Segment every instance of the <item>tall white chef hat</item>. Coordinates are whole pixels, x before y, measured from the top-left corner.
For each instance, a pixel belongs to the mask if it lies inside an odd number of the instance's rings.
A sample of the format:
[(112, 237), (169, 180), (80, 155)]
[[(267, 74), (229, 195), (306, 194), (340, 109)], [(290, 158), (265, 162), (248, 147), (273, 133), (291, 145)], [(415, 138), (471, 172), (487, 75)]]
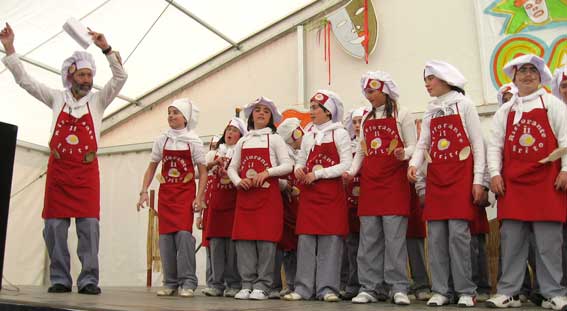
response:
[(72, 56), (68, 58), (64, 61), (62, 65), (61, 72), (62, 84), (66, 89), (70, 89), (72, 84), (70, 80), (69, 82), (68, 76), (74, 74), (78, 70), (86, 68), (90, 69), (94, 78), (96, 73), (96, 69), (95, 62), (93, 57), (90, 53), (83, 51), (75, 51)]
[(187, 122), (187, 130), (191, 130), (197, 127), (200, 110), (194, 105), (192, 101), (187, 98), (180, 98), (182, 99), (177, 99), (172, 102), (168, 107), (174, 107), (178, 109), (182, 113), (185, 118)]
[(362, 75), (361, 80), (361, 86), (363, 95), (365, 95), (365, 89), (373, 89), (378, 90), (389, 95), (394, 101), (397, 101), (399, 97), (399, 92), (398, 87), (391, 77), (387, 72), (381, 71), (369, 71)]
[(454, 66), (446, 62), (437, 60), (430, 60), (425, 65), (424, 74), (424, 78), (428, 76), (433, 75), (438, 78), (444, 81), (448, 84), (459, 88), (463, 90), (465, 85), (467, 81), (461, 72)]
[(313, 96), (311, 97), (310, 102), (314, 102), (320, 104), (331, 113), (333, 123), (334, 122), (341, 122), (343, 118), (344, 110), (343, 104), (341, 100), (336, 93), (328, 90), (317, 90)]
[(530, 64), (534, 65), (537, 69), (540, 75), (541, 84), (548, 85), (552, 79), (552, 75), (550, 70), (545, 63), (543, 59), (538, 56), (531, 54), (527, 54), (515, 58), (510, 61), (503, 67), (503, 71), (510, 77), (510, 79), (514, 80), (516, 73), (522, 66), (526, 64)]
[(244, 108), (245, 115), (247, 119), (250, 117), (255, 106), (259, 105), (263, 105), (267, 106), (270, 110), (272, 114), (274, 122), (275, 123), (277, 123), (281, 121), (282, 115), (276, 106), (273, 101), (268, 98), (262, 96), (251, 103), (247, 104)]

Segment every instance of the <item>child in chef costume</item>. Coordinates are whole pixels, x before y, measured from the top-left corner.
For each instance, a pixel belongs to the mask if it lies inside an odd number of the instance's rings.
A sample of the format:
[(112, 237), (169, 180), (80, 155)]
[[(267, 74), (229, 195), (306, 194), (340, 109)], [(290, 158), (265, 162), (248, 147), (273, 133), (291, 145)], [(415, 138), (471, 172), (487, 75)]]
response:
[(240, 118), (234, 117), (228, 122), (218, 143), (218, 148), (209, 165), (212, 176), (210, 199), (208, 206), (207, 235), (211, 256), (212, 280), (210, 289), (202, 292), (208, 296), (219, 296), (234, 297), (241, 288), (241, 280), (237, 270), (235, 242), (231, 240), (234, 218), (234, 213), (236, 205), (236, 189), (227, 175), (226, 171), (233, 155), (235, 146), (239, 139), (247, 133), (246, 125)]
[[(160, 184), (158, 196), (159, 235), (159, 245), (164, 275), (164, 288), (157, 292), (157, 296), (171, 296), (178, 293), (182, 297), (192, 297), (197, 286), (195, 251), (195, 239), (192, 234), (193, 220), (193, 211), (199, 212), (204, 206), (204, 193), (207, 181), (207, 172), (205, 164), (205, 154), (202, 141), (192, 130), (196, 127), (199, 111), (195, 105), (188, 99), (178, 99), (168, 106), (168, 120), (170, 129), (156, 139), (153, 146), (150, 163), (144, 175), (142, 187), (138, 204), (138, 210), (148, 202), (147, 190), (161, 161), (161, 172), (156, 176)], [(199, 177), (199, 187), (196, 191), (195, 174), (194, 166), (198, 167)]]
[(357, 296), (352, 299), (352, 303), (363, 303), (376, 302), (381, 294), (391, 291), (391, 299), (395, 304), (409, 305), (410, 301), (407, 295), (409, 288), (409, 282), (406, 271), (407, 255), (406, 238), (408, 219), (410, 208), (410, 184), (406, 177), (408, 162), (415, 148), (416, 139), (414, 119), (410, 113), (398, 105), (399, 94), (398, 87), (388, 73), (382, 71), (366, 72), (361, 78), (361, 89), (364, 95), (372, 105), (372, 110), (363, 117), (360, 134), (361, 138), (352, 166), (343, 176), (348, 180), (360, 172), (361, 176), (360, 195), (358, 203), (358, 214), (361, 222), (360, 241), (358, 256), (358, 274), (361, 288)]
[(532, 231), (535, 239), (536, 269), (541, 294), (546, 300), (542, 302), (542, 307), (561, 310), (567, 307), (566, 290), (560, 284), (562, 273), (562, 265), (561, 261), (563, 236), (562, 227), (567, 215), (565, 196), (567, 185), (567, 154), (553, 152), (557, 149), (567, 147), (567, 129), (565, 119), (567, 111), (564, 103), (554, 96), (547, 93), (542, 86), (551, 83), (552, 76), (544, 61), (538, 56), (528, 54), (517, 57), (504, 66), (503, 70), (512, 80), (518, 89), (518, 93), (494, 114), (488, 150), (488, 160), (492, 190), (498, 197), (498, 218), (502, 223), (500, 231), (502, 266), (502, 274), (497, 286), (497, 294), (487, 301), (489, 307), (518, 307), (522, 305), (518, 298), (525, 272), (525, 263), (528, 256), (528, 244), (529, 232)]
[(469, 222), (473, 220), (476, 211), (484, 193), (483, 180), (485, 169), (485, 150), (479, 116), (473, 102), (464, 95), (465, 78), (453, 65), (442, 61), (430, 61), (425, 64), (424, 79), (426, 88), (430, 96), (434, 98), (428, 105), (422, 124), (421, 134), (414, 154), (411, 159), (408, 174), (409, 181), (415, 181), (417, 169), (421, 167), (424, 161), (428, 161), (424, 216), (428, 223), (428, 246), (433, 296), (426, 302), (430, 306), (441, 306), (449, 303), (452, 298), (448, 279), (452, 276), (455, 293), (459, 297), (458, 306), (471, 307), (475, 305), (476, 286), (472, 280), (472, 276)]
[(249, 132), (237, 143), (228, 171), (228, 175), (233, 183), (238, 188), (232, 237), (236, 244), (238, 270), (242, 280), (242, 289), (235, 295), (235, 299), (244, 299), (261, 300), (268, 299), (268, 294), (274, 279), (274, 268), (277, 242), (281, 239), (283, 228), (283, 203), (279, 187), (279, 177), (284, 176), (292, 171), (293, 163), (289, 156), (286, 144), (282, 138), (276, 134), (275, 122), (281, 121), (281, 115), (273, 101), (265, 97), (261, 97), (246, 106), (244, 110), (247, 118), (247, 128)]
[(327, 90), (318, 90), (310, 99), (310, 112), (314, 127), (303, 139), (295, 169), (295, 176), (301, 184), (300, 201), (296, 229), (299, 236), (297, 255), (297, 272), (295, 280), (295, 291), (282, 297), (286, 300), (298, 300), (315, 298), (329, 302), (339, 302), (340, 271), (343, 248), (343, 237), (348, 234), (348, 213), (346, 203), (346, 196), (341, 178), (342, 173), (351, 166), (352, 158), (349, 135), (341, 123), (343, 116), (343, 103), (336, 94)]

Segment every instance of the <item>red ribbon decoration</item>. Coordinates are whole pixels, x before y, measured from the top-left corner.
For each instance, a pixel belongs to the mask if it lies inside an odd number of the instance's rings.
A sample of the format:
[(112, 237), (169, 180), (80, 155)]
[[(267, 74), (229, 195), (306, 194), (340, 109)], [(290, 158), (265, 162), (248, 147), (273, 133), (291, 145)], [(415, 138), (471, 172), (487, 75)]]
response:
[(327, 53), (328, 69), (328, 85), (331, 85), (331, 42), (330, 38), (331, 32), (331, 23), (329, 22), (328, 21), (326, 26), (327, 34), (326, 40), (327, 44), (326, 45), (327, 49)]
[(362, 43), (365, 51), (365, 60), (366, 64), (368, 64), (368, 60), (369, 40), (369, 34), (368, 13), (368, 0), (364, 0), (364, 35), (365, 37)]

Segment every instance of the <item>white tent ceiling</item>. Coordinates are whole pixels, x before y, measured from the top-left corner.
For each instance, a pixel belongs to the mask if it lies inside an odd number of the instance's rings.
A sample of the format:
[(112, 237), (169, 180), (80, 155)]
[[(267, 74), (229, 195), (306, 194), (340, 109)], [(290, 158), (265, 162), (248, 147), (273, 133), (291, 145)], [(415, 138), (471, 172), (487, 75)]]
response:
[[(64, 59), (80, 48), (61, 28), (67, 18), (75, 17), (94, 30), (105, 34), (110, 44), (121, 53), (130, 77), (120, 95), (107, 110), (106, 116), (126, 105), (129, 100), (135, 100), (152, 89), (216, 54), (245, 39), (275, 22), (308, 5), (315, 0), (222, 0), (213, 1), (195, 0), (176, 0), (174, 5), (164, 0), (41, 0), (1, 0), (0, 5), (0, 24), (8, 22), (14, 30), (16, 51), (31, 61), (24, 65), (32, 76), (50, 87), (61, 88), (61, 77), (47, 69), (58, 71)], [(0, 121), (19, 125), (18, 139), (42, 145), (47, 145), (52, 112), (17, 86), (8, 70), (0, 63)], [(112, 75), (103, 56), (94, 44), (87, 50), (95, 56), (97, 64), (97, 74), (94, 85), (103, 85)], [(186, 14), (191, 14), (216, 30), (225, 40)]]

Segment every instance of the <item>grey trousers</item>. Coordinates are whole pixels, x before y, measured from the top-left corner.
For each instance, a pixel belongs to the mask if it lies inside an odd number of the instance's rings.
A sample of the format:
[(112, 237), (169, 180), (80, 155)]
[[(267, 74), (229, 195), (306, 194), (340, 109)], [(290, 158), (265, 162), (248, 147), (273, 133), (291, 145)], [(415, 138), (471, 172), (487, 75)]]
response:
[(198, 283), (196, 275), (195, 240), (191, 232), (185, 231), (179, 231), (174, 233), (160, 234), (159, 239), (160, 254), (162, 262), (163, 272), (164, 277), (163, 283), (165, 287), (173, 289), (180, 287), (186, 289), (195, 289)]
[[(51, 284), (60, 284), (68, 287), (72, 287), (72, 278), (70, 272), (70, 258), (67, 241), (70, 222), (70, 218), (52, 218), (50, 219), (45, 219), (43, 234), (50, 260), (50, 280)], [(75, 218), (78, 239), (77, 254), (82, 266), (77, 282), (79, 290), (89, 284), (98, 285), (99, 279), (99, 265), (98, 261), (99, 239), (99, 221), (95, 218)]]
[(305, 299), (310, 299), (314, 297), (321, 300), (325, 295), (330, 293), (339, 294), (341, 260), (342, 262), (343, 242), (342, 237), (335, 235), (299, 235), (297, 254), (297, 270), (295, 280), (295, 291)]
[(206, 287), (211, 288), (212, 288), (213, 277), (212, 274), (212, 270), (211, 255), (210, 248), (211, 247), (207, 246), (205, 247), (204, 247), (206, 251), (206, 271), (205, 269), (206, 277)]
[(451, 298), (452, 290), (449, 281), (451, 275), (456, 295), (476, 295), (476, 286), (472, 279), (471, 254), (471, 238), (468, 221), (462, 220), (453, 219), (449, 220), (428, 221), (428, 253), (431, 276), (432, 287), (432, 291)]
[(557, 296), (564, 296), (566, 292), (565, 288), (560, 285), (562, 274), (562, 246), (563, 240), (562, 223), (558, 222), (527, 222), (512, 220), (503, 220), (500, 232), (501, 238), (502, 274), (497, 286), (497, 292), (501, 294), (510, 295), (514, 295), (519, 294), (525, 274), (526, 261), (528, 257), (529, 240), (530, 228), (533, 232), (536, 244), (535, 251), (537, 278), (541, 294), (546, 298), (551, 298)]
[(236, 242), (237, 264), (237, 268), (241, 278), (242, 285), (242, 289), (258, 289), (266, 292), (272, 287), (274, 276), (274, 271), (276, 248), (276, 243), (267, 241), (251, 240), (237, 240)]
[(226, 287), (236, 289), (241, 289), (241, 281), (238, 273), (237, 266), (236, 247), (234, 242), (229, 238), (211, 238), (209, 241), (209, 246), (211, 254), (211, 259), (212, 281), (211, 286), (220, 290), (223, 291)]
[[(348, 271), (348, 276), (345, 291), (348, 293), (358, 293), (360, 286), (358, 279), (358, 266), (357, 259), (359, 244), (359, 233), (350, 233), (347, 237), (345, 241), (345, 247), (346, 247), (344, 252), (346, 256)], [(343, 260), (345, 257), (343, 255)]]
[(392, 293), (402, 292), (407, 293), (409, 289), (409, 282), (406, 271), (407, 255), (406, 238), (408, 217), (400, 216), (384, 216), (380, 217), (372, 216), (360, 216), (360, 240), (357, 258), (358, 266), (358, 278), (361, 285), (360, 291), (370, 294), (376, 297), (380, 294), (385, 294), (384, 282), (390, 287)]
[[(533, 293), (539, 293), (539, 287), (537, 283), (536, 271), (535, 262), (535, 240), (533, 232), (530, 232), (528, 240), (529, 244), (528, 251), (528, 258), (523, 281), (521, 288), (520, 293), (526, 296), (526, 297)], [(500, 280), (502, 273), (502, 256), (498, 256), (498, 269), (497, 280)], [(531, 278), (530, 276), (529, 269), (530, 267), (532, 271)]]
[(410, 266), (411, 276), (413, 283), (411, 287), (411, 291), (415, 293), (424, 292), (429, 292), (430, 290), (429, 278), (425, 262), (424, 239), (422, 238), (407, 238), (407, 248), (409, 264)]
[(491, 286), (489, 280), (488, 261), (486, 249), (486, 234), (480, 234), (476, 235), (471, 235), (471, 251), (472, 279), (476, 285), (478, 294), (491, 294)]

